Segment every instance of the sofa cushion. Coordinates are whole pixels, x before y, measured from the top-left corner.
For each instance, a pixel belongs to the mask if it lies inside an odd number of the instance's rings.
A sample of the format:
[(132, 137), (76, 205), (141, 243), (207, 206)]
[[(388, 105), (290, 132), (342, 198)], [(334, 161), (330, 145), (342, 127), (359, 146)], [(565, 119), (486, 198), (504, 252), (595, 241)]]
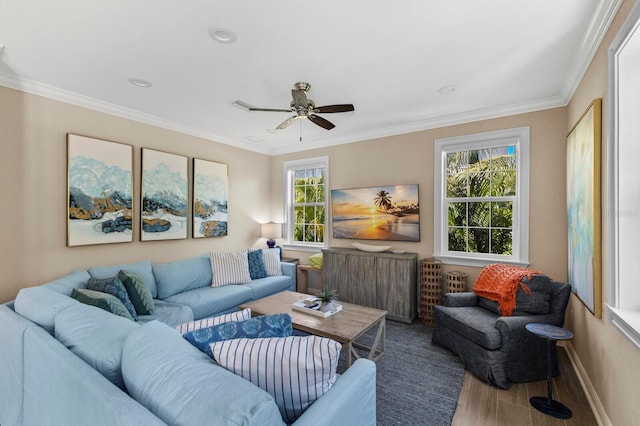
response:
[(336, 370), (341, 344), (330, 339), (317, 336), (293, 336), (284, 338), (234, 339), (211, 344), (211, 350), (216, 361), (222, 366), (252, 382), (273, 396), (284, 420), (289, 423), (294, 421), (317, 399), (329, 390), (336, 379)]
[(168, 424), (177, 425), (283, 425), (278, 408), (269, 394), (240, 377), (214, 364), (211, 359), (188, 343), (177, 331), (157, 321), (153, 321), (130, 333), (124, 345), (122, 359), (122, 371), (125, 383), (130, 395)]
[(167, 302), (184, 304), (190, 307), (193, 311), (194, 319), (199, 319), (221, 314), (233, 309), (236, 310), (239, 305), (247, 301), (251, 300), (252, 290), (244, 285), (229, 285), (215, 288), (209, 287), (200, 288), (177, 294), (166, 299)]
[(502, 345), (502, 339), (499, 331), (495, 326), (497, 318), (496, 314), (485, 309), (479, 306), (469, 307), (455, 307), (435, 306), (435, 322), (440, 326), (449, 328), (468, 339), (490, 350), (499, 349)]
[(280, 263), (280, 257), (281, 253), (279, 248), (272, 249), (262, 249), (265, 266), (267, 272), (267, 276), (277, 276), (282, 275), (282, 269)]
[(124, 286), (135, 309), (137, 314), (142, 315), (148, 315), (153, 312), (154, 304), (149, 286), (145, 283), (142, 276), (134, 273), (128, 273), (121, 270), (118, 274), (118, 278)]
[(261, 278), (265, 278), (267, 275), (266, 266), (265, 268), (263, 253), (261, 249), (249, 249), (247, 253), (250, 278), (253, 280)]
[(247, 255), (247, 250), (233, 252), (211, 252), (210, 257), (213, 280), (212, 281), (212, 287), (218, 287), (233, 284), (243, 284), (251, 281)]
[(288, 276), (283, 275), (279, 276), (271, 276), (264, 278), (254, 280), (249, 283), (242, 285), (251, 289), (252, 293), (251, 299), (255, 300), (289, 289), (291, 284), (291, 278)]
[(71, 305), (79, 303), (76, 300), (43, 286), (35, 286), (37, 287), (24, 288), (19, 291), (14, 304), (14, 308), (17, 313), (30, 320), (43, 328), (51, 334), (54, 334), (55, 320), (56, 314)]
[(176, 294), (197, 288), (211, 285), (212, 279), (211, 263), (208, 254), (166, 263), (154, 263), (152, 267), (158, 290), (158, 298), (165, 299)]
[(115, 315), (124, 317), (134, 322), (134, 319), (126, 308), (119, 299), (112, 295), (107, 293), (86, 289), (73, 289), (72, 292), (71, 297), (81, 302), (82, 303), (100, 308)]
[(189, 306), (182, 304), (169, 302), (155, 299), (154, 302), (154, 311), (148, 315), (139, 315), (136, 322), (145, 323), (157, 320), (166, 324), (172, 327), (195, 320), (193, 311)]
[(74, 271), (64, 276), (49, 282), (43, 284), (40, 286), (45, 287), (70, 297), (73, 288), (86, 288), (86, 282), (92, 276), (87, 271), (81, 270)]
[(151, 261), (139, 261), (139, 262), (123, 264), (118, 264), (92, 267), (87, 270), (92, 277), (99, 278), (107, 278), (117, 276), (120, 270), (124, 270), (124, 271), (138, 274), (142, 276), (144, 281), (149, 287), (154, 298), (158, 297), (158, 292), (156, 282), (152, 270)]
[(251, 318), (251, 309), (248, 308), (243, 310), (231, 313), (208, 318), (201, 319), (196, 321), (186, 322), (174, 328), (182, 334), (208, 327), (232, 321), (244, 321)]
[(121, 389), (125, 389), (121, 371), (121, 359), (123, 345), (128, 334), (140, 326), (136, 323), (121, 317), (113, 315), (95, 307), (82, 304), (75, 304), (57, 314), (55, 318), (55, 338)]
[(123, 283), (115, 276), (114, 277), (104, 278), (90, 278), (87, 282), (87, 289), (110, 294), (118, 298), (133, 318), (137, 317), (136, 311), (129, 297), (126, 289)]
[[(548, 314), (550, 311), (551, 296), (555, 288), (550, 285), (551, 279), (544, 275), (533, 275), (530, 280), (525, 277), (520, 282), (529, 288), (530, 292), (526, 292), (519, 284), (516, 294), (516, 305), (512, 315), (519, 316)], [(478, 304), (484, 308), (489, 310), (497, 314), (501, 314), (498, 302), (479, 296)]]
[(285, 313), (269, 315), (255, 317), (244, 321), (231, 321), (192, 331), (183, 334), (184, 338), (204, 353), (213, 358), (210, 348), (211, 343), (232, 339), (249, 338), (286, 337), (291, 336), (292, 332), (292, 326), (290, 314)]

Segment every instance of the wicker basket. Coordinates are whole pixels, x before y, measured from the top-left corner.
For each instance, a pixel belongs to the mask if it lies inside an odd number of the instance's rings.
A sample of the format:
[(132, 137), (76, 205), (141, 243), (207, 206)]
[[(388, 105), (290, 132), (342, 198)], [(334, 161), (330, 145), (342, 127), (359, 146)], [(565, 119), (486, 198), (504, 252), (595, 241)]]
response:
[(467, 274), (463, 272), (457, 271), (451, 271), (446, 273), (447, 293), (451, 293), (466, 292), (466, 284)]
[(441, 262), (433, 258), (428, 258), (420, 261), (420, 317), (423, 323), (430, 325), (434, 324), (434, 316), (435, 306), (442, 303), (442, 281)]

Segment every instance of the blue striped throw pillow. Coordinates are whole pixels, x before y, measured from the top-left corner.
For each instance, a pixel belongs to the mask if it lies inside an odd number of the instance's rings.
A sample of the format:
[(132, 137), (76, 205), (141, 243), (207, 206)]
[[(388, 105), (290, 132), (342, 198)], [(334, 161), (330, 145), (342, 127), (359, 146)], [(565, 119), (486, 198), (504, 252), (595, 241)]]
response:
[(236, 339), (212, 343), (210, 348), (216, 362), (223, 367), (245, 378), (272, 395), (285, 422), (292, 423), (317, 399), (329, 390), (336, 380), (336, 370), (341, 344), (330, 339), (312, 335), (310, 336), (295, 336), (280, 338)]

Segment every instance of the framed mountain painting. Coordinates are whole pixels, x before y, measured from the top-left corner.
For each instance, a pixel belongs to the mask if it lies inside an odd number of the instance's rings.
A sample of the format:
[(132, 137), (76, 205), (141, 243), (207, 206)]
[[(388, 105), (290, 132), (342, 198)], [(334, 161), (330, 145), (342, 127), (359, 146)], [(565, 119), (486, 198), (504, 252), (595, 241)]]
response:
[(67, 246), (74, 246), (126, 242), (132, 242), (133, 146), (74, 134), (67, 134), (68, 189), (67, 194)]
[(228, 168), (226, 164), (193, 158), (193, 223), (192, 228), (193, 238), (227, 236), (228, 214)]
[(182, 239), (187, 238), (188, 174), (188, 157), (146, 148), (142, 148), (141, 209), (141, 218), (140, 235), (141, 241), (176, 239)]

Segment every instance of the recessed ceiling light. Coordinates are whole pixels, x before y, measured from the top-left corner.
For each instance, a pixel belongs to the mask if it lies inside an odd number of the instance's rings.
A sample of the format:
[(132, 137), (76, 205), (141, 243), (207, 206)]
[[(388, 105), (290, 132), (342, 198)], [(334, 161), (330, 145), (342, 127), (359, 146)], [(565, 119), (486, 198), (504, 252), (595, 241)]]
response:
[(439, 93), (442, 95), (448, 95), (452, 94), (458, 90), (458, 86), (452, 85), (449, 85), (442, 87), (439, 89)]
[(152, 87), (152, 83), (142, 79), (132, 78), (128, 80), (131, 84), (137, 87), (146, 88)]
[(277, 133), (279, 131), (276, 129), (267, 129), (266, 132), (273, 134)]
[(223, 43), (232, 43), (236, 41), (237, 37), (235, 33), (227, 29), (220, 27), (213, 27), (208, 30), (209, 36), (216, 41)]

